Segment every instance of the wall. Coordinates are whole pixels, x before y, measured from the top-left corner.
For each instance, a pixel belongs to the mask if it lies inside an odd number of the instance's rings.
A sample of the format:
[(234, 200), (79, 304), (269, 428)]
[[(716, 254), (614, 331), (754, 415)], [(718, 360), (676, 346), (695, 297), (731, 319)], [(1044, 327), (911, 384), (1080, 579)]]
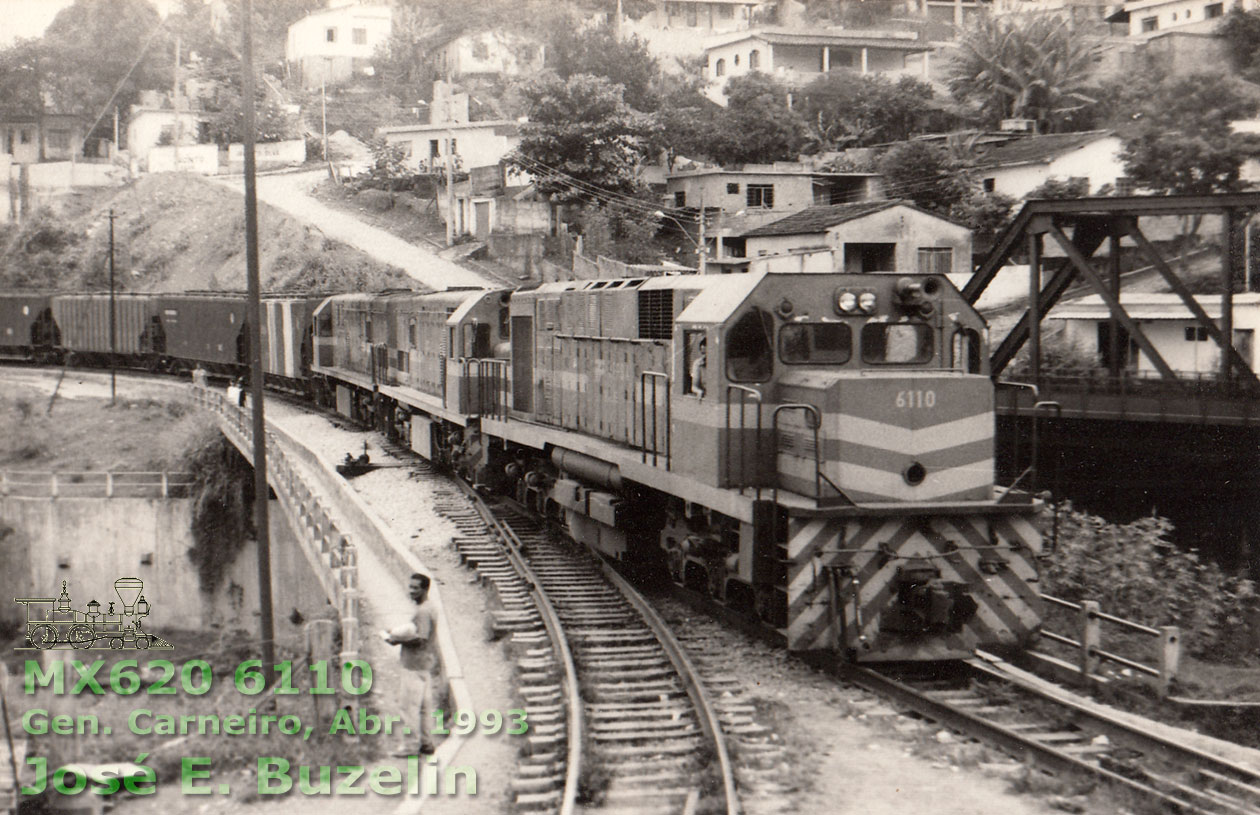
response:
[[(306, 147), (303, 138), (276, 142), (256, 143), (255, 148), (255, 156), (256, 166), (260, 169), (299, 165), (306, 161)], [(240, 144), (230, 144), (228, 148), (229, 173), (243, 172), (244, 162), (244, 146)]]
[[(0, 549), (0, 619), (24, 622), (22, 607), (10, 602), (12, 597), (57, 597), (62, 579), (68, 581), (73, 606), (81, 609), (93, 598), (106, 605), (117, 600), (112, 581), (120, 577), (138, 577), (145, 582), (143, 594), (154, 610), (146, 622), (158, 636), (168, 629), (209, 627), (257, 629), (256, 545), (251, 541), (240, 551), (218, 593), (211, 600), (201, 593), (195, 569), (185, 554), (192, 544), (190, 529), (193, 499), (89, 498), (24, 498), (0, 497), (0, 522), (15, 530)], [(308, 620), (329, 615), (323, 592), (303, 557), (296, 556), (296, 543), (275, 500), (271, 504), (271, 565), (278, 638), (300, 641), (303, 629), (287, 620), (295, 608)], [(151, 566), (140, 563), (143, 555), (151, 554)]]
[[(172, 136), (177, 119), (176, 111), (169, 109), (154, 110), (132, 109), (126, 132), (126, 147), (132, 158), (143, 161), (150, 150), (158, 146), (163, 128), (172, 128)], [(189, 111), (181, 111), (178, 116), (181, 145), (194, 143), (199, 130), (199, 115)]]
[(15, 163), (30, 163), (38, 161), (39, 155), (39, 146), (37, 140), (37, 125), (33, 122), (28, 123), (14, 124), (5, 123), (0, 124), (0, 153), (10, 156)]
[(198, 145), (153, 147), (147, 151), (147, 160), (142, 163), (147, 172), (191, 172), (206, 175), (218, 174), (219, 168), (219, 147), (214, 144)]
[[(780, 210), (785, 213), (802, 209), (813, 205), (813, 188), (812, 177), (807, 174), (784, 174), (734, 172), (730, 173), (711, 173), (688, 176), (675, 176), (668, 179), (667, 184), (670, 206), (673, 206), (673, 192), (680, 190), (686, 193), (685, 207), (698, 207), (702, 204), (707, 208), (717, 208), (730, 212), (748, 209), (746, 188), (748, 184), (771, 184), (774, 188), (774, 204), (771, 210)], [(738, 184), (739, 193), (727, 193), (727, 184)]]
[[(288, 30), (285, 57), (291, 68), (297, 70), (301, 83), (308, 88), (319, 88), (322, 82), (336, 82), (348, 79), (356, 65), (362, 66), (370, 63), (377, 47), (388, 39), (392, 28), (390, 8), (383, 6), (353, 6), (348, 8), (315, 13), (294, 23)], [(354, 43), (353, 29), (365, 29), (365, 43)], [(334, 41), (328, 42), (326, 31), (331, 28), (336, 30)]]
[(828, 229), (825, 233), (747, 238), (747, 255), (751, 260), (762, 254), (777, 254), (799, 249), (825, 246), (841, 249), (846, 242), (865, 243), (897, 243), (895, 254), (896, 272), (918, 272), (917, 249), (923, 247), (949, 247), (953, 249), (952, 266), (955, 275), (971, 271), (971, 232), (966, 228), (904, 206), (895, 206)]

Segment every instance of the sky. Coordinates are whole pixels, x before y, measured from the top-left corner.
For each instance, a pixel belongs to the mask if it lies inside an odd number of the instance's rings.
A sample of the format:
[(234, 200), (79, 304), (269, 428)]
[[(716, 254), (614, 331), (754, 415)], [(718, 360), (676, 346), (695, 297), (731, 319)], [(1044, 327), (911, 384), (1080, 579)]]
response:
[[(59, 11), (72, 4), (73, 0), (0, 0), (0, 47), (9, 46), (15, 39), (40, 37)], [(163, 16), (176, 4), (176, 0), (149, 0)]]

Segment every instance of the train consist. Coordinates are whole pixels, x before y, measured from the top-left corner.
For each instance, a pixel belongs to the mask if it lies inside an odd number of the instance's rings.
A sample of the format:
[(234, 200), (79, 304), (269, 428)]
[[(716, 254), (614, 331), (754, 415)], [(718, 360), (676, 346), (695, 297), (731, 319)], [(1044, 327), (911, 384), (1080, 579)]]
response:
[[(987, 373), (986, 324), (944, 276), (934, 275), (759, 273), (564, 282), (514, 290), (455, 289), (436, 293), (393, 292), (266, 300), (268, 379), (305, 390), (320, 403), (405, 441), (418, 452), (563, 523), (575, 539), (610, 558), (667, 576), (777, 630), (791, 650), (837, 652), (857, 661), (937, 660), (967, 656), (976, 648), (1019, 649), (1036, 633), (1041, 617), (1036, 560), (1041, 546), (1031, 497), (994, 484), (994, 386)], [(241, 315), (218, 302), (229, 295), (152, 295), (155, 305), (129, 323), (137, 363), (164, 368), (242, 364)], [(43, 312), (0, 295), (0, 319), (22, 314), (26, 324), (4, 325), (11, 353), (78, 353), (79, 328), (61, 321), (73, 312), (53, 296)], [(191, 325), (196, 343), (176, 344), (172, 336)], [(180, 322), (169, 325), (173, 302)]]

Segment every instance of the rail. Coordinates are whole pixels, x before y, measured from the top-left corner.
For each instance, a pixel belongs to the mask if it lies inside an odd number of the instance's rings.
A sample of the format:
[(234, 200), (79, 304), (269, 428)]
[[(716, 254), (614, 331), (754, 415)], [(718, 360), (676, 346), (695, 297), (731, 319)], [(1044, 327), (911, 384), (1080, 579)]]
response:
[[(725, 403), (725, 426), (724, 439), (725, 443), (724, 472), (726, 484), (735, 486), (741, 489), (748, 483), (744, 440), (746, 436), (747, 427), (745, 422), (746, 408), (750, 400), (756, 407), (756, 420), (754, 444), (754, 471), (761, 466), (762, 450), (762, 431), (763, 409), (761, 392), (752, 387), (736, 384), (727, 384)], [(733, 399), (735, 393), (739, 394), (739, 429), (741, 441), (739, 448), (740, 471), (738, 480), (733, 479), (731, 471), (732, 467), (732, 457), (731, 453), (733, 434), (731, 419)], [(756, 496), (760, 500), (761, 492), (760, 479), (756, 485)]]
[(195, 475), (189, 473), (153, 472), (91, 471), (77, 472), (15, 471), (0, 471), (0, 496), (34, 498), (183, 498), (190, 497)]
[[(1161, 697), (1166, 697), (1178, 672), (1181, 647), (1180, 629), (1176, 626), (1152, 627), (1102, 612), (1097, 601), (1084, 601), (1077, 603), (1042, 593), (1041, 597), (1044, 602), (1078, 613), (1078, 640), (1046, 629), (1041, 632), (1042, 637), (1077, 651), (1077, 661), (1071, 672), (1073, 678), (1081, 684), (1091, 683), (1103, 662), (1112, 662), (1140, 674), (1155, 686)], [(1103, 622), (1114, 624), (1122, 629), (1158, 639), (1157, 664), (1152, 667), (1101, 648)]]
[[(273, 433), (267, 432), (267, 458), (268, 481), (302, 546), (302, 550), (328, 598), (337, 609), (341, 626), (343, 660), (357, 657), (360, 642), (359, 613), (360, 598), (357, 549), (351, 537), (341, 529), (331, 510), (294, 466)], [(220, 391), (195, 386), (190, 389), (194, 403), (220, 416), (220, 429), (248, 460), (252, 458), (252, 427), (251, 412), (229, 401)]]
[[(638, 394), (639, 398), (639, 426), (642, 431), (642, 462), (647, 463), (650, 454), (652, 466), (657, 466), (661, 454), (659, 441), (660, 435), (657, 417), (659, 410), (658, 398), (660, 390), (657, 383), (663, 382), (665, 422), (664, 447), (665, 466), (667, 471), (672, 469), (670, 385), (671, 381), (667, 373), (653, 371), (642, 371), (640, 375)], [(651, 382), (651, 441), (649, 449), (647, 416), (648, 410), (648, 381)]]

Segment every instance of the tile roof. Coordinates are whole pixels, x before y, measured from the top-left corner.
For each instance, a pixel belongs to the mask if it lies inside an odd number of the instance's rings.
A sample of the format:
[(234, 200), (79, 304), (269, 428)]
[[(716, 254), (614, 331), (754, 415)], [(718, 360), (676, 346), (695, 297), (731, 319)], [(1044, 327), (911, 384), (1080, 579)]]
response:
[(1004, 165), (1047, 162), (1062, 154), (1081, 147), (1098, 140), (1112, 136), (1111, 131), (1101, 130), (1081, 132), (1022, 137), (990, 147), (979, 154), (976, 164), (980, 167), (987, 167)]
[(763, 237), (785, 235), (820, 233), (831, 227), (899, 205), (908, 205), (908, 202), (901, 200), (876, 200), (825, 206), (814, 206), (743, 233), (743, 237)]
[(749, 39), (758, 39), (773, 45), (844, 46), (890, 49), (911, 52), (933, 51), (937, 47), (933, 44), (919, 39), (917, 35), (909, 32), (870, 30), (759, 28), (712, 38), (704, 44), (706, 50), (727, 45)]

